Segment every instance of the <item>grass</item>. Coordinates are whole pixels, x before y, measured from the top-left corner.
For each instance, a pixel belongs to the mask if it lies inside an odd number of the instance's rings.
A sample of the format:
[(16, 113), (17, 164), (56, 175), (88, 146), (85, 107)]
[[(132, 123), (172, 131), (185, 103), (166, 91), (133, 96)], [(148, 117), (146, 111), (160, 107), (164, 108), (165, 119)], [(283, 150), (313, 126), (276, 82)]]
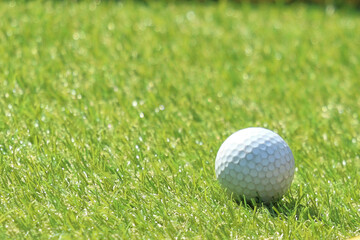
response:
[[(283, 6), (179, 3), (175, 4), (107, 3), (23, 2), (0, 2), (0, 238), (70, 239), (129, 238), (266, 239), (343, 239), (360, 234), (360, 183), (359, 130), (360, 22), (358, 12), (300, 5)], [(279, 202), (270, 206), (238, 204), (227, 196), (216, 181), (214, 167), (216, 153), (221, 144), (233, 131), (250, 126), (262, 126), (278, 132), (292, 148), (297, 168), (290, 192)]]

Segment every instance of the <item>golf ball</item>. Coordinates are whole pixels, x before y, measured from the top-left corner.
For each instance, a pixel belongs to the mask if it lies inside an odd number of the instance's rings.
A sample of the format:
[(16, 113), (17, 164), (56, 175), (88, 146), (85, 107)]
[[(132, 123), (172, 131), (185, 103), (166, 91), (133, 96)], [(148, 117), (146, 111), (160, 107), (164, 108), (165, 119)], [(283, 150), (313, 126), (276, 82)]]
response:
[(279, 200), (289, 189), (293, 179), (295, 166), (293, 154), (285, 141), (277, 134), (267, 129), (255, 127), (240, 130), (228, 137), (221, 146), (217, 154), (215, 164), (215, 170), (217, 179), (224, 188), (237, 199), (241, 199), (245, 196), (246, 199), (256, 199), (267, 203)]

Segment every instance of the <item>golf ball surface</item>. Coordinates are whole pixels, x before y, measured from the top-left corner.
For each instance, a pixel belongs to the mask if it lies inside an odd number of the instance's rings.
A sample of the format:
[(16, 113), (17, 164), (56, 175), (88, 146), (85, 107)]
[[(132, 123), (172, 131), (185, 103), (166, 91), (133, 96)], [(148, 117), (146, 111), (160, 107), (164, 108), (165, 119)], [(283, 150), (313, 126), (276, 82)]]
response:
[(257, 199), (264, 202), (272, 202), (281, 198), (289, 189), (293, 179), (295, 166), (293, 154), (285, 141), (277, 134), (267, 129), (255, 127), (239, 130), (226, 139), (218, 151), (215, 163), (215, 168), (216, 176), (221, 185), (231, 194), (236, 198), (241, 199), (245, 196), (246, 199)]

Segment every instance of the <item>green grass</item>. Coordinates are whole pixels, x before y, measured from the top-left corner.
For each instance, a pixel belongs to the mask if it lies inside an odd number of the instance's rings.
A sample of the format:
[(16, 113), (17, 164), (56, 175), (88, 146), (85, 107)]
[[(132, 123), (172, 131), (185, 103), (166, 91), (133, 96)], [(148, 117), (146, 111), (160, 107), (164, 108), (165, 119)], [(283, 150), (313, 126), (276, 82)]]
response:
[[(119, 238), (160, 239), (164, 238), (299, 239), (339, 239), (360, 235), (360, 132), (360, 79), (360, 20), (358, 12), (347, 10), (336, 11), (303, 5), (278, 6), (274, 5), (248, 5), (186, 4), (94, 3), (30, 2), (26, 3), (0, 2), (0, 237), (48, 239)], [(216, 153), (221, 144), (233, 131), (250, 126), (262, 126), (278, 132), (288, 143), (293, 151), (297, 168), (291, 190), (280, 202), (271, 206), (238, 204), (227, 196), (216, 181), (214, 166)]]

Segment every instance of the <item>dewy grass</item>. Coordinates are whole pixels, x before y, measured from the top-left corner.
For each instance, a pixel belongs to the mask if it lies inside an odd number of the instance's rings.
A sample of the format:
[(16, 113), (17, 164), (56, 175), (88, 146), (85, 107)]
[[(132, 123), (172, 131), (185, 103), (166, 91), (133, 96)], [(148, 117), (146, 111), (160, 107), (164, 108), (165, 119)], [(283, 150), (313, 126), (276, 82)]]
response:
[[(119, 238), (160, 239), (164, 238), (335, 239), (360, 235), (360, 183), (359, 133), (360, 19), (357, 12), (342, 10), (328, 11), (322, 8), (303, 5), (278, 6), (266, 5), (168, 4), (68, 2), (20, 2), (4, 1), (0, 5), (0, 236), (11, 238), (73, 239), (78, 238)], [(290, 191), (280, 202), (270, 205), (237, 203), (227, 196), (215, 179), (214, 164), (216, 153), (221, 144), (233, 131), (250, 126), (265, 127), (277, 132), (287, 141), (294, 154), (296, 166), (295, 178)]]

